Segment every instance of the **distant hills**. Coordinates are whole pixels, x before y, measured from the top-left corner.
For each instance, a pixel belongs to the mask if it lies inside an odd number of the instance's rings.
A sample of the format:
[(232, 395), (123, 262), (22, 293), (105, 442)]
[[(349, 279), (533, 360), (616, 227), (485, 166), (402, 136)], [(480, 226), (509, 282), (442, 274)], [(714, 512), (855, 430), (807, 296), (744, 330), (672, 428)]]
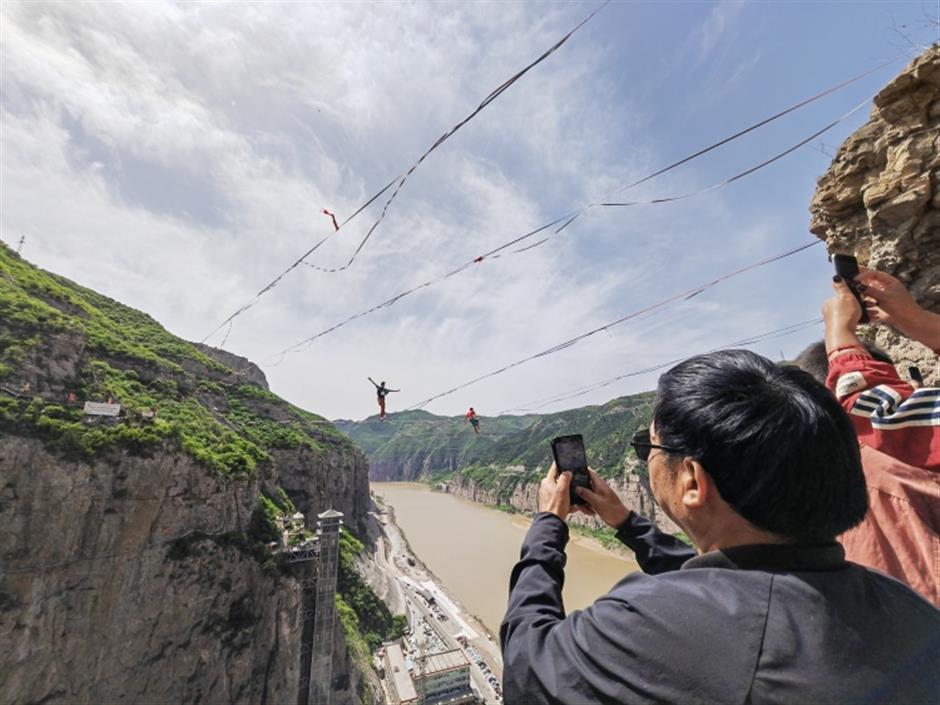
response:
[(589, 463), (603, 475), (609, 477), (622, 475), (625, 467), (633, 464), (629, 442), (634, 432), (650, 422), (654, 392), (647, 392), (614, 399), (602, 405), (594, 405), (549, 414), (507, 415), (492, 417), (481, 415), (481, 432), (478, 437), (463, 417), (438, 416), (424, 411), (411, 411), (387, 415), (384, 422), (373, 416), (361, 422), (342, 420), (334, 421), (335, 426), (350, 437), (368, 456), (370, 464), (370, 478), (374, 480), (415, 480), (471, 468), (514, 467), (519, 474), (527, 476), (551, 462), (550, 440), (556, 436), (571, 433), (584, 434)]

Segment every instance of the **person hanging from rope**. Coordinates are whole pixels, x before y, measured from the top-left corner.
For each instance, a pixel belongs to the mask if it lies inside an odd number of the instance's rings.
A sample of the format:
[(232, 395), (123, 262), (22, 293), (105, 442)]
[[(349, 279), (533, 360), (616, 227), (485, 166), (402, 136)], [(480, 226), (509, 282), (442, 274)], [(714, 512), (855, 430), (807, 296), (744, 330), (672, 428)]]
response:
[(466, 421), (470, 423), (474, 431), (478, 436), (480, 432), (479, 429), (480, 423), (479, 418), (476, 413), (473, 407), (469, 407), (468, 411), (465, 415)]
[(371, 377), (366, 377), (376, 388), (378, 405), (380, 409), (380, 413), (379, 416), (380, 420), (384, 420), (385, 416), (385, 398), (388, 393), (402, 391), (399, 389), (390, 389), (386, 387), (386, 383), (384, 380), (379, 384), (374, 381)]

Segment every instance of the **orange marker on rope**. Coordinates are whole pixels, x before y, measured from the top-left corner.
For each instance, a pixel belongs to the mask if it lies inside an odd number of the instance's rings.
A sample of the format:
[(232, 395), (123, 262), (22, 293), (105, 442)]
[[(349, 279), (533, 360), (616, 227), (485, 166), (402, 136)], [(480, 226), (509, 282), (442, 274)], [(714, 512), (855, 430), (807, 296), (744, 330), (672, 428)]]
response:
[(339, 231), (339, 226), (335, 215), (327, 209), (322, 209), (322, 213), (331, 217), (334, 227), (335, 231)]

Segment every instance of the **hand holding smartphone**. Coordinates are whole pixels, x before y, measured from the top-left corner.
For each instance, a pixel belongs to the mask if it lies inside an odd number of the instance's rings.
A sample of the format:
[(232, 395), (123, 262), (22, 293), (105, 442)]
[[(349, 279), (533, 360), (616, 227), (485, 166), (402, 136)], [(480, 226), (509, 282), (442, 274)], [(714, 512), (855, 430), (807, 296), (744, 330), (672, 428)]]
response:
[(582, 505), (587, 504), (575, 491), (578, 486), (593, 490), (590, 478), (584, 447), (582, 434), (572, 434), (554, 438), (551, 442), (553, 457), (559, 474), (569, 470), (572, 474), (572, 479), (570, 487), (570, 501), (572, 505)]
[(857, 284), (854, 279), (859, 273), (858, 263), (855, 257), (850, 255), (836, 254), (833, 258), (836, 274), (840, 276), (847, 285), (856, 299), (860, 303), (862, 314), (859, 323), (868, 323), (869, 319), (865, 302), (862, 297)]

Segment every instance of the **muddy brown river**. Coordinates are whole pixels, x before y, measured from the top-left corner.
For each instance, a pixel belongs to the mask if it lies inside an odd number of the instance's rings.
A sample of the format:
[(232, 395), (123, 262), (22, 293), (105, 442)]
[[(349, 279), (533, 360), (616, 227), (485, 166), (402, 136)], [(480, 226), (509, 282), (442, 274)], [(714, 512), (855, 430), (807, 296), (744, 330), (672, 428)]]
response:
[[(520, 546), (529, 522), (523, 517), (509, 514), (441, 492), (432, 492), (426, 485), (414, 483), (372, 483), (372, 490), (395, 509), (396, 523), (404, 532), (412, 549), (455, 597), (496, 634), (506, 607), (510, 570), (518, 558)], [(639, 569), (635, 562), (619, 555), (573, 538), (567, 546), (568, 559), (564, 592), (565, 607), (568, 611), (588, 606), (626, 574)]]

